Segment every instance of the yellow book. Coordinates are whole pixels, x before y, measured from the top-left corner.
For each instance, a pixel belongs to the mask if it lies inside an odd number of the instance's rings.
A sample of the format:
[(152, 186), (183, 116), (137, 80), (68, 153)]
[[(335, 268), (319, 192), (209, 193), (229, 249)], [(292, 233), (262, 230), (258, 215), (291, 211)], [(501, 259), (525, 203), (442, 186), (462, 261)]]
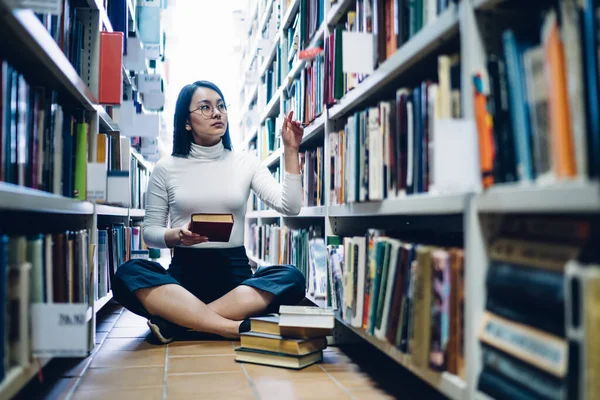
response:
[(324, 349), (327, 345), (326, 338), (303, 339), (285, 338), (281, 336), (262, 333), (250, 332), (245, 332), (240, 335), (240, 342), (242, 347), (250, 349), (261, 350), (287, 354), (296, 355), (306, 355)]

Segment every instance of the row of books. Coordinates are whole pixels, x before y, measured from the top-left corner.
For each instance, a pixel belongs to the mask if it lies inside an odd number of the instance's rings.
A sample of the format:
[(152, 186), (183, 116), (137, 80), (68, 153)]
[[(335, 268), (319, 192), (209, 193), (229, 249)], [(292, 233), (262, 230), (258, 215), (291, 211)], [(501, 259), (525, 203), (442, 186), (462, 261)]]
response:
[[(514, 17), (522, 22), (521, 27), (502, 31), (500, 50), (490, 52), (485, 70), (475, 72), (473, 78), (476, 83), (474, 98), (480, 145), (481, 171), (484, 188), (497, 183), (524, 181), (546, 184), (562, 179), (596, 177), (600, 175), (600, 127), (597, 116), (599, 96), (597, 54), (598, 33), (592, 25), (596, 11), (590, 3), (583, 7), (574, 0), (558, 1), (558, 6), (526, 13), (514, 9)], [(531, 24), (531, 20), (540, 22)]]
[(277, 131), (277, 127), (278, 121), (273, 118), (268, 118), (258, 131), (257, 143), (259, 152), (258, 157), (260, 160), (264, 160), (275, 151), (280, 147), (281, 143), (280, 136)]
[(600, 363), (597, 357), (600, 342), (595, 337), (595, 329), (600, 323), (598, 312), (600, 293), (600, 261), (596, 247), (595, 227), (590, 219), (557, 217), (523, 217), (509, 216), (493, 221), (488, 253), (490, 262), (487, 268), (485, 310), (480, 326), (479, 337), (482, 348), (482, 369), (478, 381), (478, 389), (497, 399), (519, 398), (570, 399), (588, 399), (597, 397), (600, 392), (593, 378), (600, 370)]
[[(445, 164), (433, 162), (442, 154), (446, 157), (451, 155), (437, 143), (452, 133), (446, 130), (439, 134), (436, 130), (436, 120), (460, 118), (460, 63), (457, 56), (438, 56), (438, 82), (425, 81), (413, 89), (403, 88), (397, 89), (395, 99), (383, 101), (365, 110), (358, 111), (349, 116), (344, 129), (329, 133), (331, 169), (331, 204), (340, 204), (398, 197), (402, 195), (434, 191), (436, 186), (439, 191), (448, 190), (450, 186), (439, 171), (446, 168)], [(463, 186), (467, 185), (468, 177), (463, 175)]]
[(0, 327), (0, 384), (10, 370), (14, 368), (27, 366), (31, 361), (31, 323), (30, 306), (34, 303), (89, 303), (96, 290), (91, 285), (91, 275), (90, 256), (93, 251), (89, 242), (89, 232), (85, 230), (24, 235), (0, 235)]
[[(82, 111), (69, 110), (58, 103), (58, 93), (54, 91), (47, 91), (42, 87), (30, 85), (25, 77), (4, 60), (0, 60), (0, 181), (27, 187), (81, 200), (88, 199), (88, 181), (97, 182), (98, 178), (106, 181), (110, 171), (128, 171), (132, 162), (130, 154), (130, 139), (123, 137), (117, 132), (93, 134), (90, 129), (89, 115)], [(132, 202), (141, 206), (140, 197), (145, 190), (147, 177), (135, 168), (131, 170)], [(89, 163), (104, 165), (100, 176), (89, 174)], [(110, 197), (105, 195), (103, 201)]]
[(290, 264), (296, 266), (305, 276), (307, 289), (310, 289), (310, 293), (317, 298), (326, 298), (326, 273), (327, 269), (325, 253), (325, 245), (322, 233), (324, 229), (320, 226), (312, 226), (308, 228), (292, 229), (286, 226), (281, 227), (273, 224), (267, 224), (259, 225), (255, 223), (251, 223), (248, 228), (246, 244), (247, 251), (266, 263), (272, 265)]
[(141, 233), (142, 226), (126, 226), (122, 223), (117, 223), (97, 230), (98, 246), (98, 253), (97, 257), (98, 269), (98, 287), (96, 299), (102, 298), (108, 294), (112, 289), (112, 279), (119, 266), (131, 259), (133, 254), (140, 250), (148, 250), (143, 240)]
[[(248, 210), (251, 211), (261, 211), (269, 209), (269, 208), (255, 193), (251, 193), (250, 198), (250, 204)], [(278, 163), (270, 169), (273, 178), (278, 182), (280, 182), (280, 167)]]
[(141, 165), (136, 157), (131, 157), (131, 164), (129, 168), (130, 172), (131, 201), (130, 206), (135, 209), (145, 209), (146, 203), (146, 195), (148, 184), (150, 179), (151, 171), (145, 167)]
[(373, 64), (375, 68), (389, 58), (404, 44), (426, 26), (434, 23), (439, 15), (449, 8), (454, 7), (455, 1), (451, 0), (436, 1), (420, 0), (366, 0), (357, 2), (354, 9), (347, 12), (344, 20), (333, 28), (329, 36), (325, 38), (325, 71), (324, 75), (329, 78), (325, 81), (324, 96), (326, 104), (332, 105), (360, 83), (367, 76), (364, 74), (344, 73), (342, 67), (343, 54), (342, 47), (342, 40), (343, 32), (359, 32), (372, 34), (375, 44), (373, 55)]
[[(294, 65), (299, 61), (301, 52), (307, 48), (310, 41), (316, 33), (324, 18), (324, 0), (311, 0), (300, 2), (299, 10), (285, 33), (286, 40), (284, 46), (277, 42), (273, 43), (275, 56), (259, 85), (258, 100), (258, 107), (259, 113), (267, 105), (282, 84), (287, 84), (284, 80)], [(284, 97), (297, 104), (303, 102), (301, 108), (297, 109), (288, 105), (285, 110), (295, 109), (297, 119), (308, 123), (322, 112), (323, 102), (318, 100), (322, 97), (323, 54), (314, 61), (316, 65), (301, 71), (301, 77), (293, 83)], [(273, 42), (281, 20), (281, 10), (288, 10), (277, 1), (261, 36), (267, 48), (266, 42)], [(264, 57), (258, 57), (256, 63), (251, 68), (250, 75), (257, 74)], [(260, 54), (263, 56), (269, 52), (271, 48), (261, 50)], [(313, 110), (305, 116), (304, 108)], [(254, 57), (250, 53), (248, 57)]]
[(78, 12), (78, 8), (69, 0), (63, 0), (61, 6), (61, 13), (56, 15), (41, 13), (35, 13), (40, 21), (48, 31), (50, 35), (71, 63), (79, 75), (82, 75), (83, 50), (84, 46), (83, 37), (84, 25)]
[(319, 51), (305, 66), (301, 71), (299, 78), (295, 79), (287, 88), (284, 98), (282, 111), (286, 116), (290, 111), (294, 111), (294, 118), (304, 124), (308, 125), (324, 112), (323, 90), (324, 74), (324, 54)]
[(299, 160), (303, 183), (303, 192), (302, 207), (322, 206), (325, 205), (325, 186), (324, 182), (325, 174), (325, 159), (323, 146), (319, 146), (312, 150), (308, 150), (299, 153)]
[(410, 355), (411, 364), (418, 368), (428, 368), (435, 371), (446, 371), (464, 378), (464, 252), (461, 248), (443, 247), (405, 242), (385, 235), (383, 231), (370, 229), (365, 236), (343, 237), (330, 237), (327, 244), (328, 278), (330, 282), (332, 306), (348, 324), (391, 344), (404, 353)]
[(6, 182), (41, 190), (69, 197), (85, 199), (85, 166), (87, 162), (87, 138), (89, 127), (88, 122), (82, 113), (66, 109), (57, 103), (57, 91), (46, 91), (43, 87), (33, 86), (28, 83), (25, 77), (4, 60), (0, 61), (0, 180)]
[[(325, 205), (325, 195), (324, 176), (325, 166), (324, 147), (319, 146), (312, 150), (301, 151), (299, 154), (300, 171), (303, 179), (303, 190), (302, 207), (322, 206)], [(268, 208), (255, 194), (251, 194), (251, 199), (250, 211), (266, 210)], [(281, 168), (279, 162), (271, 168), (272, 174), (276, 181), (280, 182), (280, 172)], [(250, 150), (254, 155), (256, 151), (252, 145)], [(263, 140), (263, 148), (266, 142)]]

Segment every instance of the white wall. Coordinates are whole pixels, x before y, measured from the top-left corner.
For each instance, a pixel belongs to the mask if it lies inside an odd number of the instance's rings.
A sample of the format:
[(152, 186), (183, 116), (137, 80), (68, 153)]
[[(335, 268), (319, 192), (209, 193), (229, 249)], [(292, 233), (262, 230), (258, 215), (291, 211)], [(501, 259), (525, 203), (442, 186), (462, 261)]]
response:
[(207, 80), (213, 82), (223, 91), (229, 110), (230, 132), (234, 143), (238, 142), (239, 110), (239, 91), (241, 87), (239, 57), (234, 51), (234, 43), (238, 40), (235, 36), (232, 14), (234, 10), (246, 7), (247, 0), (177, 0), (176, 5), (170, 14), (171, 18), (167, 41), (170, 78), (167, 87), (167, 96), (164, 115), (167, 125), (167, 133), (161, 140), (165, 148), (163, 154), (170, 154), (172, 147), (173, 115), (177, 96), (182, 87), (197, 80)]

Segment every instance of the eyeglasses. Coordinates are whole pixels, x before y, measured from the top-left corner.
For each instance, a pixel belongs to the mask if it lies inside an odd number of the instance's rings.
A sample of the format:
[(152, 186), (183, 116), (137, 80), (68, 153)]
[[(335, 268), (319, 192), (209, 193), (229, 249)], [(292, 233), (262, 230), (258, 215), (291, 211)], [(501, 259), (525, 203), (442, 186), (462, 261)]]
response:
[(203, 104), (199, 106), (199, 107), (195, 109), (190, 111), (190, 113), (197, 111), (200, 111), (205, 117), (209, 118), (213, 116), (215, 108), (222, 114), (227, 114), (227, 105), (223, 103), (219, 103), (216, 107), (211, 104)]

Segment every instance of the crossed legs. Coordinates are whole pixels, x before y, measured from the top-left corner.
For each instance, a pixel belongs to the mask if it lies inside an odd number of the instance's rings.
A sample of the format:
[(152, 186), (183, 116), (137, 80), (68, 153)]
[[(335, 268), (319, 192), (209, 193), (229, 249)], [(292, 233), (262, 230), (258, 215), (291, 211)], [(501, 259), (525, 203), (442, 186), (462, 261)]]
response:
[(264, 312), (274, 299), (274, 295), (268, 292), (248, 286), (242, 285), (235, 288), (220, 298), (208, 304), (204, 303), (182, 286), (174, 284), (169, 284), (156, 287), (140, 289), (134, 293), (146, 310), (152, 315), (158, 316), (173, 323), (196, 331), (216, 334), (228, 338), (239, 338), (239, 325), (246, 318)]

